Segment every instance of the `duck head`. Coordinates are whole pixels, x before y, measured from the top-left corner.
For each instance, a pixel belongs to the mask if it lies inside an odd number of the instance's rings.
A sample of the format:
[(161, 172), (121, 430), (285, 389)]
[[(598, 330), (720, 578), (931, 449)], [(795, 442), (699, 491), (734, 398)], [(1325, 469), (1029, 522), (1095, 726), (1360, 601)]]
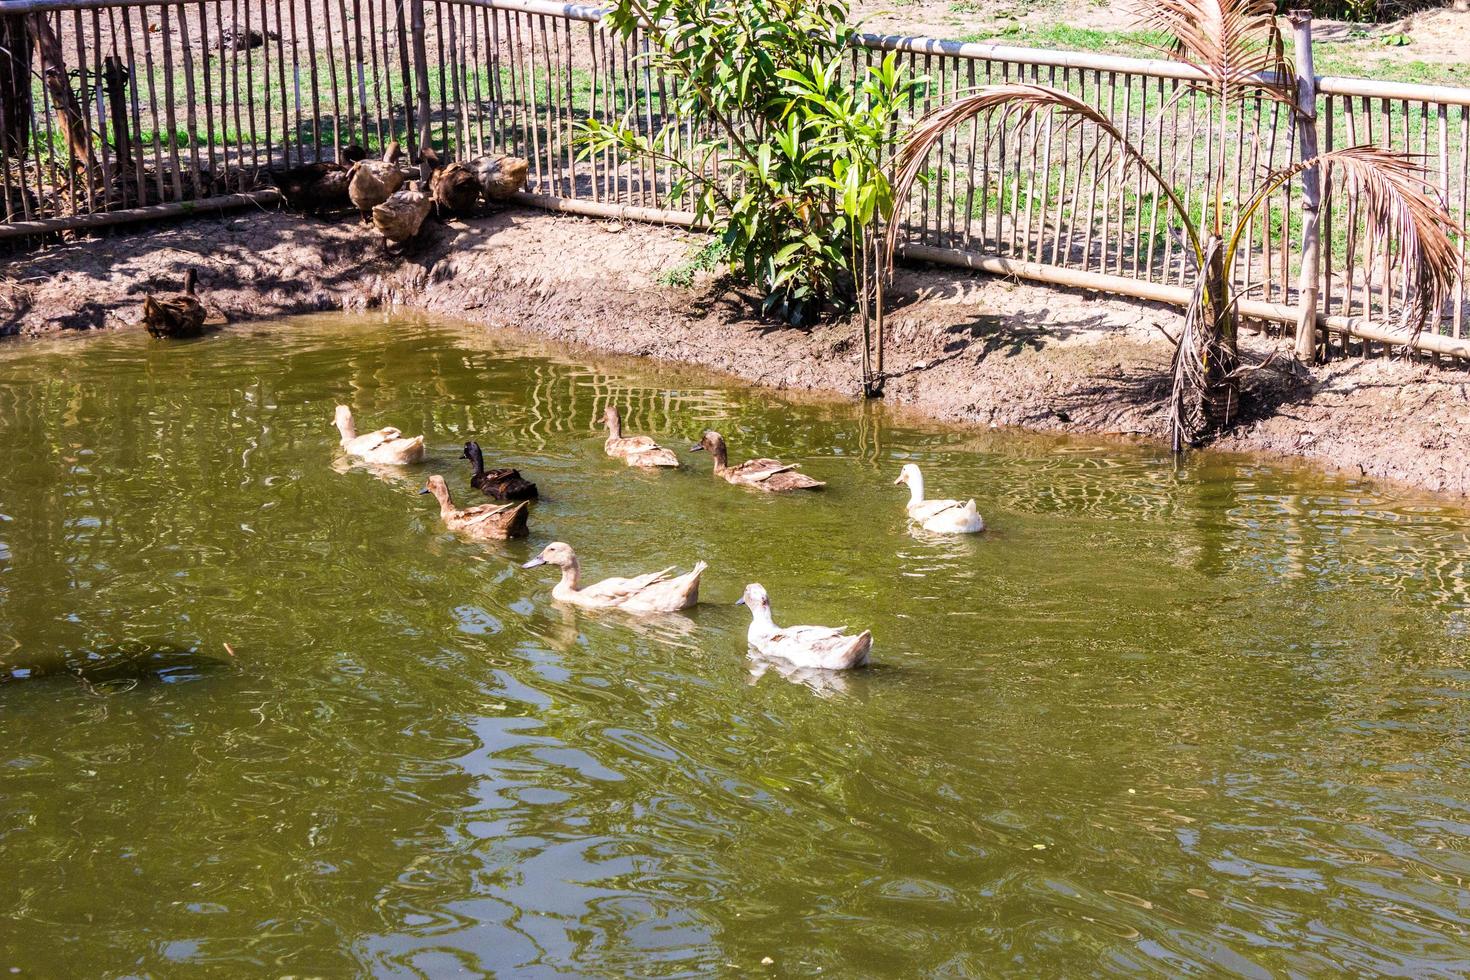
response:
[(471, 441), (465, 443), (462, 453), (462, 458), (473, 461), (483, 460), (483, 456), (482, 451), (477, 442)]
[(900, 485), (907, 484), (912, 486), (915, 481), (923, 480), (920, 471), (916, 464), (909, 463), (903, 466), (898, 477), (894, 482), (894, 485)]
[(768, 594), (762, 585), (758, 583), (752, 583), (747, 585), (741, 597), (736, 604), (745, 606), (753, 610), (758, 610), (769, 614), (771, 606)]
[(568, 544), (561, 542), (552, 542), (545, 547), (538, 556), (523, 564), (522, 568), (529, 569), (548, 564), (563, 568), (574, 566), (577, 561), (574, 551)]
[(713, 456), (722, 457), (726, 451), (726, 445), (724, 439), (719, 433), (712, 430), (706, 430), (701, 433), (700, 441), (689, 450), (693, 452), (709, 450)]
[(620, 414), (617, 408), (612, 405), (608, 405), (605, 409), (603, 416), (604, 424), (613, 436), (619, 436), (621, 432), (621, 421)]
[(345, 442), (356, 437), (355, 425), (350, 407), (346, 405), (337, 405), (334, 414), (334, 422)]
[(428, 478), (426, 486), (419, 491), (419, 495), (433, 495), (443, 504), (449, 500), (449, 493), (447, 484), (443, 476), (435, 474)]

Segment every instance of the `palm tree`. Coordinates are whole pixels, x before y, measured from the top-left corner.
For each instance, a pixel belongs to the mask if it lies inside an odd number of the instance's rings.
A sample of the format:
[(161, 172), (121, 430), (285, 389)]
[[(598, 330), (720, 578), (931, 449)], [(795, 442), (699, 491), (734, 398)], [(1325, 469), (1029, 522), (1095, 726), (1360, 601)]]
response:
[[(1400, 244), (1392, 259), (1408, 272), (1409, 296), (1401, 315), (1413, 336), (1441, 311), (1455, 280), (1459, 262), (1452, 236), (1462, 232), (1436, 196), (1417, 157), (1368, 145), (1335, 150), (1262, 174), (1253, 192), (1232, 211), (1225, 197), (1225, 153), (1212, 162), (1214, 199), (1208, 224), (1196, 219), (1154, 163), (1107, 115), (1066, 91), (1038, 84), (1010, 83), (983, 87), (918, 119), (895, 157), (894, 212), (900, 213), (933, 145), (951, 128), (976, 120), (999, 127), (1019, 127), (1048, 113), (1059, 128), (1091, 127), (1104, 167), (1137, 168), (1160, 190), (1180, 222), (1193, 263), (1194, 289), (1174, 355), (1171, 418), (1175, 448), (1196, 443), (1232, 421), (1239, 409), (1238, 307), (1232, 293), (1232, 272), (1251, 218), (1270, 195), (1306, 171), (1331, 166), (1341, 173), (1347, 190), (1358, 198), (1375, 236), (1387, 236)], [(1202, 73), (1193, 90), (1206, 92), (1221, 107), (1261, 96), (1297, 109), (1296, 94), (1272, 0), (1155, 0), (1141, 15), (1142, 26), (1171, 37), (1170, 55)], [(891, 223), (884, 247), (886, 269), (891, 267), (899, 226)]]

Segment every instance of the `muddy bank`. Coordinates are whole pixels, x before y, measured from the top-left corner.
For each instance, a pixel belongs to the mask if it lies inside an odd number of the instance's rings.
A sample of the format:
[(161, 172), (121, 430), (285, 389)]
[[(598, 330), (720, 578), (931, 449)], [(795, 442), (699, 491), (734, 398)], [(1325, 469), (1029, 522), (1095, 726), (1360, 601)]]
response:
[[(685, 264), (701, 239), (682, 231), (511, 210), (475, 221), (433, 226), (410, 254), (392, 256), (361, 226), (263, 211), (194, 221), (50, 249), (0, 266), (0, 333), (29, 335), (61, 330), (130, 327), (146, 290), (177, 290), (187, 267), (199, 268), (202, 295), (235, 322), (315, 311), (396, 306), (530, 332), (605, 351), (703, 364), (775, 388), (857, 392), (858, 344), (849, 324), (825, 324), (802, 331), (760, 321), (749, 298), (702, 273), (688, 289), (667, 285), (662, 277)], [(1164, 396), (1170, 347), (1161, 329), (1177, 329), (1177, 311), (945, 270), (902, 270), (890, 325), (888, 399), (940, 419), (1049, 430), (1165, 437)], [(1328, 364), (1303, 382), (1269, 367), (1248, 379), (1258, 412), (1218, 444), (1222, 448), (1303, 457), (1333, 468), (1461, 497), (1470, 496), (1470, 371), (1379, 359)], [(1259, 363), (1289, 343), (1265, 335), (1247, 338), (1247, 358)]]

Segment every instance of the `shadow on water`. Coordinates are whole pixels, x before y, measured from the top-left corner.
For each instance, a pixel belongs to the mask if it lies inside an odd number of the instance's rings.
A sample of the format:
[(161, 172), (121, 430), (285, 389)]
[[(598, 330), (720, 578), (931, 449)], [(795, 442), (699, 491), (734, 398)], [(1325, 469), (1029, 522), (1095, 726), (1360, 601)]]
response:
[(123, 694), (134, 690), (199, 681), (236, 669), (233, 661), (204, 655), (192, 648), (168, 643), (141, 641), (127, 641), (122, 643), (92, 647), (28, 661), (7, 663), (0, 672), (0, 688), (15, 688), (28, 681), (74, 681), (89, 692), (102, 695)]

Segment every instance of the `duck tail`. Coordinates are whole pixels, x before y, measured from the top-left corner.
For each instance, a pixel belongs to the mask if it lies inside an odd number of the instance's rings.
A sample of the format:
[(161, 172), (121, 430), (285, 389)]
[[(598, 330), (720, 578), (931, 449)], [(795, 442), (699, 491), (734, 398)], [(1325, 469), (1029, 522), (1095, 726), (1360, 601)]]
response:
[(697, 561), (688, 577), (696, 581), (709, 566), (705, 561)]

